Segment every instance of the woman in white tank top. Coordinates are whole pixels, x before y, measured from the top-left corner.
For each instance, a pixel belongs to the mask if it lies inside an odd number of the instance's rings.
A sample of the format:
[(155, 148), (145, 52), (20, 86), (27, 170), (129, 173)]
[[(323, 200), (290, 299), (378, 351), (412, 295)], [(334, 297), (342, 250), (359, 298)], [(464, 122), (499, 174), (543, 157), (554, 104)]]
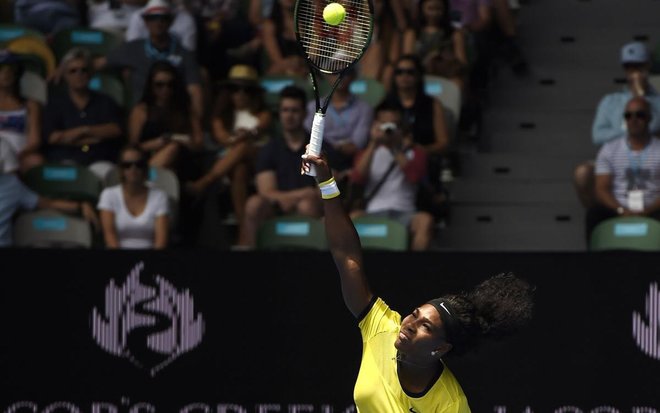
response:
[(25, 172), (30, 168), (44, 162), (39, 152), (41, 127), (41, 108), (38, 102), (24, 99), (20, 93), (20, 79), (23, 73), (23, 69), (18, 55), (3, 50), (0, 54), (0, 138), (7, 142), (19, 161), (19, 172)]

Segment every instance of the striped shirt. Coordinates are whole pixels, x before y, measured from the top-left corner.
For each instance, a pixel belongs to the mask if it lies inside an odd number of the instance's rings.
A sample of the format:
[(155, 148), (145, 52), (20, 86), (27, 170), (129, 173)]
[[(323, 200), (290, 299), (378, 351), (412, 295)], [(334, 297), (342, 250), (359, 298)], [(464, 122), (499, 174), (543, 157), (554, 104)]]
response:
[(603, 145), (598, 154), (596, 161), (596, 175), (612, 175), (612, 191), (618, 202), (622, 205), (627, 206), (627, 196), (629, 190), (636, 189), (644, 190), (644, 205), (649, 207), (660, 195), (660, 139), (653, 137), (645, 149), (641, 151), (634, 151), (629, 148), (626, 137), (621, 137)]

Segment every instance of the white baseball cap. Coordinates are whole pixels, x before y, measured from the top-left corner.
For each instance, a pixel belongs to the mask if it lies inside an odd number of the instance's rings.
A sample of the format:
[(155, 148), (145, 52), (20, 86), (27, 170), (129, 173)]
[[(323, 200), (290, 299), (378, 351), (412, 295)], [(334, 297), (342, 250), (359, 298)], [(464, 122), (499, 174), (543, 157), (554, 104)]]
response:
[(621, 55), (620, 59), (622, 64), (630, 64), (647, 63), (649, 60), (649, 55), (648, 50), (645, 44), (636, 40), (635, 42), (631, 42), (624, 45), (621, 50)]
[(141, 16), (154, 16), (158, 15), (163, 16), (174, 15), (174, 10), (171, 3), (166, 0), (150, 0), (146, 5), (142, 11)]

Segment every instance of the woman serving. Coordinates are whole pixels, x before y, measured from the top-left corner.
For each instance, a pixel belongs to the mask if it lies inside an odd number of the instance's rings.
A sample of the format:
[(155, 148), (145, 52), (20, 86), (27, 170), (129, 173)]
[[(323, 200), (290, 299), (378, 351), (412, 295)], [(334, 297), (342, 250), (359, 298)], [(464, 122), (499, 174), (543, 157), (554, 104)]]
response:
[(466, 413), (470, 411), (466, 396), (457, 380), (442, 360), (444, 355), (465, 353), (479, 344), (482, 338), (495, 338), (510, 334), (528, 322), (532, 312), (532, 286), (511, 274), (500, 274), (483, 281), (470, 292), (444, 295), (417, 306), (412, 313), (404, 317), (392, 309), (380, 297), (373, 295), (363, 270), (363, 258), (358, 235), (339, 198), (339, 191), (325, 159), (306, 154), (302, 173), (307, 171), (311, 163), (315, 165), (325, 213), (325, 227), (330, 250), (340, 275), (341, 287), (345, 304), (358, 321), (363, 343), (362, 360), (353, 395), (359, 413), (397, 413), (406, 412), (429, 413)]

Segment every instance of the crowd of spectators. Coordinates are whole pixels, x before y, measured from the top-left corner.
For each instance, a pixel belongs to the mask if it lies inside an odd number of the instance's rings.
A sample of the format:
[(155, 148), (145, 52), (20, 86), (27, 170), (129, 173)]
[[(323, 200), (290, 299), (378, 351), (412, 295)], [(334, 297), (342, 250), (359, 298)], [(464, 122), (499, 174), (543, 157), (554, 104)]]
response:
[[(0, 138), (7, 143), (3, 157), (16, 157), (16, 163), (3, 159), (3, 173), (22, 178), (32, 168), (49, 163), (89, 166), (106, 186), (95, 211), (101, 216), (102, 245), (109, 248), (195, 246), (195, 236), (165, 236), (162, 231), (175, 225), (204, 225), (199, 201), (217, 195), (227, 186), (231, 208), (225, 212), (235, 218), (239, 229), (232, 244), (242, 248), (253, 248), (259, 223), (272, 215), (292, 213), (320, 217), (317, 189), (299, 174), (299, 158), (307, 139), (315, 106), (308, 89), (289, 85), (277, 97), (276, 105), (268, 105), (261, 80), (276, 76), (308, 82), (308, 68), (296, 41), (293, 14), (296, 0), (38, 0), (15, 0), (12, 4), (13, 20), (5, 23), (26, 27), (40, 34), (44, 43), (55, 51), (58, 34), (73, 29), (97, 30), (118, 41), (109, 51), (101, 53), (83, 44), (74, 45), (57, 57), (57, 68), (44, 75), (49, 87), (45, 103), (22, 96), (19, 84), (26, 67), (26, 57), (6, 45), (0, 56)], [(511, 3), (499, 0), (374, 0), (375, 24), (372, 43), (363, 59), (352, 69), (331, 100), (326, 117), (325, 148), (341, 189), (350, 192), (354, 185), (380, 189), (357, 214), (387, 215), (403, 221), (411, 230), (414, 250), (428, 249), (436, 221), (441, 219), (446, 198), (441, 177), (451, 150), (463, 137), (477, 138), (491, 63), (499, 56), (521, 77), (527, 66), (517, 46)], [(456, 83), (464, 101), (459, 122), (448, 117), (444, 104), (425, 91), (425, 76), (438, 76)], [(171, 170), (180, 182), (182, 208), (173, 209), (162, 206), (163, 194), (149, 188), (149, 167)], [(349, 88), (354, 79), (368, 79), (380, 83), (385, 92), (380, 104), (369, 103)], [(121, 101), (104, 89), (91, 87), (96, 74), (113, 77), (124, 87)], [(18, 202), (0, 216), (0, 226), (7, 227), (17, 212)], [(21, 204), (32, 209), (40, 203), (33, 198)], [(107, 184), (114, 170), (121, 183)], [(187, 215), (168, 220), (163, 217), (174, 213)], [(126, 233), (141, 239), (121, 239)], [(332, 84), (333, 75), (322, 80)], [(390, 202), (401, 197), (406, 203)]]

